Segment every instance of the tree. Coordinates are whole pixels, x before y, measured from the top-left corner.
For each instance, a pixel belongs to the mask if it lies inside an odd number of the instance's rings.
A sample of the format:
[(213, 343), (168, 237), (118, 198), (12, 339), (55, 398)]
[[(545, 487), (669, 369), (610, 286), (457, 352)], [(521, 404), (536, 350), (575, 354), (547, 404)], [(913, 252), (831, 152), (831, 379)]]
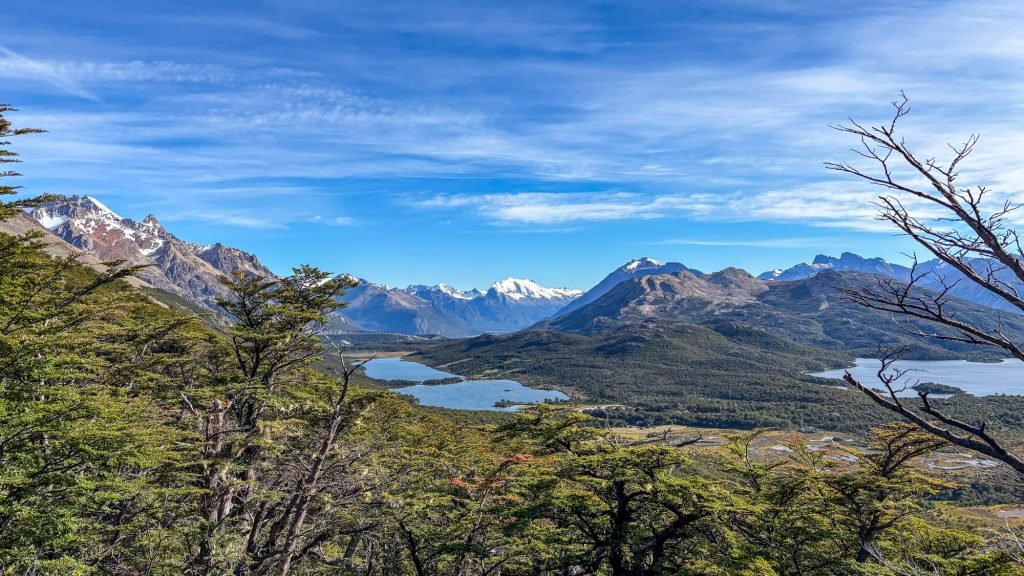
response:
[(543, 533), (552, 553), (534, 569), (536, 573), (607, 574), (614, 576), (651, 576), (659, 574), (702, 573), (710, 567), (730, 564), (731, 542), (720, 516), (730, 500), (728, 492), (684, 469), (691, 461), (678, 447), (695, 439), (670, 445), (657, 441), (620, 442), (615, 437), (594, 427), (593, 420), (573, 410), (540, 406), (527, 412), (505, 427), (503, 433), (532, 440), (541, 447), (533, 466), (547, 471), (532, 478), (528, 492), (532, 496), (523, 514), (537, 522), (548, 522), (557, 529)]
[(903, 520), (918, 512), (918, 502), (922, 496), (932, 495), (944, 485), (915, 471), (907, 465), (912, 459), (929, 453), (944, 445), (943, 441), (911, 425), (900, 423), (893, 423), (873, 430), (869, 452), (857, 452), (852, 454), (865, 464), (851, 471), (826, 475), (824, 482), (832, 491), (831, 499), (836, 509), (835, 520), (846, 528), (856, 551), (855, 562), (864, 563), (876, 556), (879, 541), (886, 532), (894, 530)]
[[(912, 110), (904, 93), (893, 103), (894, 113), (890, 123), (869, 128), (850, 119), (850, 124), (834, 126), (836, 130), (859, 138), (862, 147), (855, 150), (873, 169), (862, 168), (846, 162), (826, 163), (826, 168), (851, 175), (890, 191), (878, 198), (879, 216), (958, 273), (958, 278), (942, 276), (934, 272), (920, 272), (915, 261), (909, 282), (879, 278), (876, 285), (862, 290), (840, 290), (847, 298), (866, 307), (890, 313), (897, 318), (919, 319), (937, 328), (931, 332), (905, 327), (919, 336), (1001, 349), (1011, 356), (1024, 361), (1024, 344), (1010, 340), (1000, 329), (998, 319), (989, 325), (967, 322), (958, 315), (949, 291), (961, 282), (972, 283), (1024, 313), (1024, 253), (1019, 232), (1013, 227), (1012, 215), (1021, 206), (1008, 200), (990, 202), (993, 193), (986, 186), (962, 187), (958, 181), (961, 165), (971, 155), (980, 137), (973, 134), (960, 146), (950, 145), (951, 157), (945, 164), (933, 158), (921, 158), (910, 148), (897, 125)], [(895, 385), (902, 373), (889, 371), (899, 354), (890, 350), (883, 355), (883, 369), (878, 373), (886, 392), (878, 392), (847, 373), (843, 380), (867, 395), (875, 403), (911, 421), (925, 431), (958, 446), (972, 450), (1003, 462), (1024, 478), (1024, 457), (1007, 448), (1005, 441), (991, 434), (984, 422), (968, 422), (946, 413), (923, 392), (919, 392), (916, 404), (898, 395)], [(936, 291), (925, 290), (920, 285), (925, 278), (940, 288)]]
[(736, 485), (737, 504), (729, 512), (731, 526), (748, 543), (750, 555), (764, 558), (778, 575), (827, 574), (837, 575), (850, 573), (850, 561), (843, 552), (842, 539), (834, 521), (835, 507), (829, 503), (826, 487), (822, 480), (833, 464), (823, 451), (811, 451), (797, 438), (785, 446), (791, 456), (786, 458), (768, 459), (757, 456), (752, 444), (767, 431), (757, 430), (751, 433), (728, 436), (730, 456), (724, 468)]
[[(116, 572), (132, 562), (124, 558), (145, 548), (142, 541), (161, 530), (158, 510), (168, 495), (165, 481), (176, 463), (175, 442), (183, 436), (167, 422), (166, 415), (149, 393), (167, 382), (167, 366), (182, 356), (176, 344), (179, 333), (191, 321), (159, 308), (118, 280), (136, 271), (132, 267), (98, 273), (79, 264), (75, 255), (58, 259), (47, 254), (41, 232), (16, 236), (0, 234), (0, 571), (14, 573), (79, 573), (95, 568)], [(22, 135), (41, 131), (14, 128), (0, 115), (0, 136)], [(0, 218), (14, 217), (25, 202), (0, 204)], [(0, 148), (0, 162), (16, 162), (15, 153)], [(12, 194), (18, 187), (2, 186), (0, 194)], [(0, 113), (13, 110), (8, 106), (0, 106)], [(8, 170), (3, 177), (18, 175)]]
[[(201, 574), (212, 574), (227, 570), (242, 574), (288, 573), (296, 559), (308, 553), (318, 538), (310, 535), (307, 524), (309, 512), (323, 486), (325, 467), (329, 465), (342, 432), (357, 417), (360, 410), (349, 401), (350, 379), (356, 367), (344, 369), (340, 383), (317, 374), (309, 368), (324, 353), (320, 335), (330, 313), (344, 306), (338, 299), (354, 282), (346, 278), (335, 278), (315, 268), (302, 265), (286, 278), (270, 278), (238, 272), (222, 281), (231, 295), (218, 303), (236, 322), (226, 330), (227, 342), (211, 338), (207, 356), (209, 385), (192, 401), (188, 395), (182, 396), (195, 421), (201, 439), (198, 484), (203, 493), (198, 504), (205, 526), (193, 560)], [(297, 416), (296, 394), (319, 392), (317, 410), (327, 411), (314, 421)]]
[[(5, 104), (0, 104), (0, 164), (12, 164), (21, 162), (16, 152), (6, 149), (12, 142), (7, 138), (11, 137), (44, 132), (44, 130), (32, 128), (13, 128), (11, 123), (3, 114), (17, 111), (12, 106)], [(8, 218), (16, 214), (19, 208), (30, 206), (41, 199), (30, 201), (24, 200), (4, 203), (0, 202), (0, 219)], [(13, 195), (22, 187), (0, 183), (0, 196)], [(19, 172), (12, 170), (0, 170), (0, 179), (21, 176)]]

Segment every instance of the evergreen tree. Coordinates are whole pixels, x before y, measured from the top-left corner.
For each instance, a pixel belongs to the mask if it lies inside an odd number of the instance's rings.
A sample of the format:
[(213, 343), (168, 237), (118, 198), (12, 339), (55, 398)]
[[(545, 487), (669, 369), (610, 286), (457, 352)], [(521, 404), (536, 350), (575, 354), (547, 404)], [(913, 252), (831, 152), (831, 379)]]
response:
[[(43, 130), (32, 128), (14, 128), (4, 114), (17, 111), (12, 106), (5, 104), (0, 104), (0, 164), (5, 165), (19, 163), (18, 153), (7, 148), (11, 145), (10, 137), (44, 132)], [(33, 205), (31, 201), (22, 200), (13, 202), (0, 202), (0, 219), (8, 218), (14, 215), (19, 208)], [(0, 182), (0, 196), (15, 195), (21, 187)], [(12, 169), (3, 169), (7, 166), (0, 166), (0, 179), (21, 176), (19, 172)]]

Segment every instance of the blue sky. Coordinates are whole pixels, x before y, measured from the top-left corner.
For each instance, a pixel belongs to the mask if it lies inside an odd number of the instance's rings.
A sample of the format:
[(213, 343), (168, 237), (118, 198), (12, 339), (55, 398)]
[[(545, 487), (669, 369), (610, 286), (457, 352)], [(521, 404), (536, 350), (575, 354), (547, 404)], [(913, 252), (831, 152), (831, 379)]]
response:
[(870, 202), (878, 191), (822, 169), (823, 161), (850, 159), (853, 143), (827, 127), (851, 116), (868, 123), (886, 118), (895, 93), (906, 89), (916, 109), (905, 125), (911, 142), (925, 154), (943, 155), (945, 143), (981, 131), (982, 141), (962, 179), (994, 187), (994, 200), (1022, 198), (1024, 133), (1024, 13), (1016, 1), (882, 2), (747, 1), (521, 2), (396, 1), (371, 3), (301, 0), (165, 2), (49, 0), (5, 3), (0, 41), (0, 99), (20, 107), (15, 123), (46, 128), (50, 134), (17, 139), (28, 193), (92, 194), (126, 217), (156, 214), (168, 229), (188, 241), (223, 242), (254, 252), (276, 272), (304, 262), (394, 285), (445, 282), (468, 289), (511, 275), (551, 285), (586, 288), (630, 258), (646, 255), (706, 270), (735, 266), (760, 271), (846, 250), (898, 260), (911, 246), (874, 220)]

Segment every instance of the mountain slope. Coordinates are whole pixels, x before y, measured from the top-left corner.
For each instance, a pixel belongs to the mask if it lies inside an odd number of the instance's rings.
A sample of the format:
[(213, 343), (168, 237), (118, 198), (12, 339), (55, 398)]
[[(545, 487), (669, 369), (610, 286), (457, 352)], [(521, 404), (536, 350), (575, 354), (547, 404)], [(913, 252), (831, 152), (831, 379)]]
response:
[[(937, 291), (942, 290), (949, 286), (949, 295), (997, 309), (1018, 314), (1024, 314), (1020, 309), (981, 286), (971, 281), (959, 271), (941, 260), (935, 259), (920, 264), (916, 273), (925, 275), (917, 282), (923, 287)], [(992, 261), (981, 259), (974, 259), (970, 261), (970, 266), (984, 278), (991, 273), (996, 280), (1005, 286), (1009, 286), (1024, 294), (1024, 286), (1013, 273)]]
[[(844, 253), (838, 258), (819, 254), (811, 263), (801, 263), (784, 270), (778, 269), (760, 274), (759, 279), (783, 281), (805, 279), (826, 270), (859, 272), (886, 276), (905, 282), (911, 278), (911, 268), (887, 262), (880, 258), (866, 258), (850, 253)], [(919, 276), (916, 285), (929, 290), (940, 291), (949, 286), (948, 295), (999, 310), (1022, 314), (1021, 310), (984, 288), (967, 279), (962, 273), (937, 258), (919, 264), (913, 274)], [(1024, 285), (1009, 271), (984, 259), (972, 259), (969, 264), (984, 277), (991, 271), (997, 280), (1024, 293)]]
[(348, 305), (339, 311), (340, 315), (362, 329), (373, 332), (387, 332), (405, 334), (435, 334), (449, 336), (462, 336), (470, 334), (470, 330), (459, 316), (443, 309), (416, 294), (359, 279), (359, 285), (346, 293), (342, 300)]
[(272, 272), (261, 264), (256, 257), (240, 250), (219, 244), (205, 246), (184, 242), (166, 230), (152, 214), (140, 222), (119, 216), (96, 199), (88, 196), (73, 196), (56, 199), (30, 211), (29, 215), (43, 227), (69, 244), (92, 255), (102, 261), (122, 260), (130, 264), (149, 265), (138, 273), (138, 277), (152, 286), (192, 300), (214, 310), (216, 298), (227, 294), (217, 279), (238, 270), (248, 273), (273, 276)]
[[(0, 232), (14, 236), (20, 236), (30, 233), (41, 233), (40, 241), (46, 244), (45, 251), (51, 255), (58, 258), (75, 257), (78, 262), (94, 270), (102, 272), (107, 270), (103, 260), (72, 245), (62, 239), (52, 234), (36, 220), (24, 213), (20, 213), (8, 219), (0, 220)], [(123, 280), (136, 287), (145, 288), (152, 288), (150, 284), (138, 278), (128, 277)]]
[(680, 263), (664, 263), (647, 257), (643, 257), (631, 261), (612, 272), (596, 285), (568, 304), (556, 313), (554, 317), (562, 316), (582, 307), (601, 297), (617, 285), (625, 280), (636, 277), (659, 274), (667, 274), (679, 271), (685, 270), (699, 276), (701, 272), (697, 270), (688, 268)]
[(829, 386), (802, 374), (849, 361), (847, 356), (802, 345), (737, 322), (720, 320), (703, 325), (674, 322), (649, 322), (621, 326), (601, 333), (585, 334), (533, 329), (508, 335), (490, 336), (441, 343), (414, 354), (413, 359), (470, 377), (510, 378), (532, 386), (558, 389), (570, 393), (577, 402), (599, 407), (610, 406), (605, 410), (613, 420), (638, 425), (678, 424), (748, 428), (758, 426), (796, 427), (811, 425), (833, 430), (864, 428), (865, 421), (880, 422), (883, 416), (858, 394)]
[[(877, 276), (852, 272), (825, 271), (804, 279), (791, 281), (767, 281), (754, 278), (741, 270), (727, 269), (701, 278), (685, 272), (632, 279), (622, 283), (604, 296), (572, 313), (551, 321), (549, 327), (570, 332), (595, 333), (649, 321), (675, 321), (701, 323), (717, 319), (740, 321), (778, 336), (808, 345), (856, 354), (873, 354), (879, 344), (891, 346), (911, 346), (914, 358), (955, 358), (988, 354), (987, 350), (964, 344), (921, 339), (910, 335), (885, 314), (859, 306), (840, 297), (836, 287), (855, 288), (873, 286)], [(1024, 340), (1024, 318), (998, 314), (995, 310), (965, 301), (957, 301), (952, 305), (963, 320), (987, 326), (999, 325), (1008, 337)], [(910, 325), (926, 329), (924, 323), (915, 323)]]
[(436, 334), (451, 337), (472, 336), (487, 332), (509, 332), (527, 327), (551, 315), (581, 293), (573, 290), (543, 287), (529, 280), (509, 278), (495, 283), (485, 292), (474, 290), (464, 292), (444, 284), (433, 286), (414, 285), (404, 289), (393, 288), (361, 280), (360, 286), (349, 292), (343, 300), (349, 305), (340, 314), (359, 327), (370, 331), (425, 335)]

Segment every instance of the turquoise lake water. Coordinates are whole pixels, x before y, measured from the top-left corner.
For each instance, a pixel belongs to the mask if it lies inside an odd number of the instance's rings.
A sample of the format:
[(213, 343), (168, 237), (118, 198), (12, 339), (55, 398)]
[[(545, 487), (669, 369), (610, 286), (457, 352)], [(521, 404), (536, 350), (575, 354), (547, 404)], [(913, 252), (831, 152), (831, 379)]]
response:
[[(945, 361), (918, 361), (908, 360), (895, 362), (894, 367), (903, 370), (910, 370), (896, 383), (909, 389), (902, 394), (912, 396), (917, 394), (908, 388), (916, 383), (940, 383), (960, 388), (966, 392), (977, 396), (1004, 395), (1024, 395), (1024, 363), (1016, 359), (1006, 359), (999, 362), (988, 363), (959, 360)], [(873, 387), (883, 387), (876, 375), (881, 363), (878, 359), (857, 358), (853, 368), (832, 370), (811, 374), (819, 377), (841, 378), (847, 369), (863, 384)]]
[[(546, 400), (563, 400), (569, 397), (558, 391), (529, 388), (513, 380), (464, 380), (458, 383), (438, 385), (416, 385), (392, 389), (392, 391), (415, 397), (421, 405), (468, 410), (488, 410), (511, 411), (518, 408), (515, 406), (498, 408), (493, 405), (497, 402), (503, 400), (519, 402), (542, 402)], [(367, 376), (380, 380), (402, 380), (418, 382), (459, 376), (418, 363), (397, 358), (382, 358), (369, 361), (365, 366)]]

